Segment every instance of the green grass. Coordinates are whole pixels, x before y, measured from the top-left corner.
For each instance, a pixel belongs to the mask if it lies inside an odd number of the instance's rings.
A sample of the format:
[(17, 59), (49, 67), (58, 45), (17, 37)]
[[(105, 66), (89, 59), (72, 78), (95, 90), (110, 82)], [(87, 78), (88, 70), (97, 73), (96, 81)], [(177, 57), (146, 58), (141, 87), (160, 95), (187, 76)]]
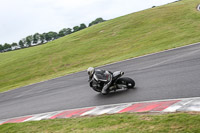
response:
[(200, 114), (194, 113), (185, 113), (163, 114), (155, 114), (135, 113), (124, 113), (122, 114), (106, 115), (94, 117), (87, 117), (64, 119), (45, 120), (20, 123), (12, 123), (4, 124), (0, 126), (0, 132), (3, 133), (71, 133), (75, 132), (77, 133), (81, 132), (86, 133), (127, 133), (131, 132), (132, 133), (200, 133)]
[(114, 19), (105, 22), (88, 28), (48, 43), (43, 45), (15, 51), (3, 53), (0, 54), (0, 92), (5, 91), (26, 85), (49, 79), (84, 70), (89, 66), (98, 66), (126, 59), (173, 48), (193, 43), (200, 42), (200, 12), (196, 10), (196, 6), (200, 3), (196, 0), (184, 0), (182, 1), (173, 3), (131, 14)]

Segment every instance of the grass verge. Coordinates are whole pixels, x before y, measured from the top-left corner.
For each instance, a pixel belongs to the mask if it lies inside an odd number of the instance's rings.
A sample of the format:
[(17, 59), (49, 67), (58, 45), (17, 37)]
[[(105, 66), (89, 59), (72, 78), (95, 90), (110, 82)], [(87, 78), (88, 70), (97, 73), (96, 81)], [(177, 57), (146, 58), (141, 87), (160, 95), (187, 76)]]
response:
[(196, 133), (200, 132), (200, 113), (195, 113), (189, 112), (191, 113), (183, 113), (161, 114), (137, 113), (125, 113), (121, 114), (105, 115), (94, 117), (85, 117), (65, 119), (60, 119), (48, 120), (36, 121), (20, 123), (11, 123), (5, 124), (0, 126), (0, 132), (5, 133), (33, 133), (31, 132), (38, 133), (64, 133), (73, 132), (80, 133), (78, 132), (93, 133), (99, 133), (97, 132), (106, 133), (129, 133), (127, 132), (136, 133), (192, 133)]
[(89, 66), (98, 66), (126, 59), (173, 48), (193, 43), (200, 42), (200, 33), (199, 29), (200, 25), (200, 12), (196, 10), (196, 6), (200, 3), (196, 0), (183, 0), (178, 2), (177, 2), (131, 14), (107, 21), (103, 23), (93, 26), (43, 45), (29, 48), (0, 54), (0, 92), (10, 90), (19, 87), (65, 75), (67, 74), (84, 70)]

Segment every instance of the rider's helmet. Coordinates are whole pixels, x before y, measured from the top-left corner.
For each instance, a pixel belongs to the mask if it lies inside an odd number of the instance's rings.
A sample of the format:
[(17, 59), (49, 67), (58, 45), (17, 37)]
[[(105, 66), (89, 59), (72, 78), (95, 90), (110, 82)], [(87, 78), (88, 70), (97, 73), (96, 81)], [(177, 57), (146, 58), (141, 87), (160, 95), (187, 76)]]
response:
[(89, 67), (87, 70), (88, 74), (90, 77), (94, 74), (95, 70), (93, 67)]

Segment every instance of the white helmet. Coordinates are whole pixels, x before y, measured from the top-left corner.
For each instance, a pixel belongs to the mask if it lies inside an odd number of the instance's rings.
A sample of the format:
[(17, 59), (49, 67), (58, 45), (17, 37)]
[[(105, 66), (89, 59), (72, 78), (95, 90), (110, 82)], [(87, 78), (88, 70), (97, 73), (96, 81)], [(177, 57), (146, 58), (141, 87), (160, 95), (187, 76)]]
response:
[(94, 74), (95, 70), (93, 67), (89, 67), (87, 70), (89, 76), (92, 76)]

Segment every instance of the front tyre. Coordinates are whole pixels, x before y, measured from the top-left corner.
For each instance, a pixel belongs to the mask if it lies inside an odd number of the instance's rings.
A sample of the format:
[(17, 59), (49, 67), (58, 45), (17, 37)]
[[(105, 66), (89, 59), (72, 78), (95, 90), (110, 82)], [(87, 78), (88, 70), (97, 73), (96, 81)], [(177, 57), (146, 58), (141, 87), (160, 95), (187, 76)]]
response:
[(119, 78), (117, 81), (117, 84), (121, 84), (126, 85), (128, 89), (136, 87), (135, 86), (135, 81), (132, 79), (128, 77), (121, 77), (123, 78)]

